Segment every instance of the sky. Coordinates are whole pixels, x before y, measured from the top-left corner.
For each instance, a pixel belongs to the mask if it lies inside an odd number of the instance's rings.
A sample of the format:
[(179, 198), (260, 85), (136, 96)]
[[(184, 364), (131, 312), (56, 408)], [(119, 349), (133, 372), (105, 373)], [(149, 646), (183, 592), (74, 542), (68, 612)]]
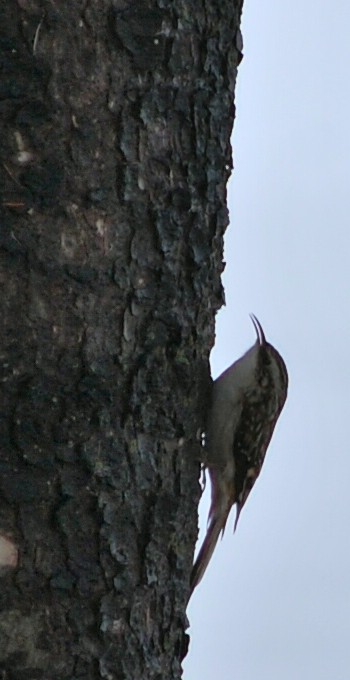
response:
[[(235, 169), (229, 184), (230, 225), (225, 235), (225, 271), (226, 305), (217, 316), (216, 344), (210, 359), (214, 378), (255, 342), (255, 333), (248, 314), (253, 311), (261, 322), (268, 340), (279, 350), (287, 364), (290, 379), (289, 396), (270, 445), (261, 474), (241, 514), (237, 530), (233, 536), (234, 511), (204, 577), (193, 596), (188, 609), (191, 641), (189, 654), (184, 664), (184, 680), (350, 680), (350, 452), (349, 447), (350, 405), (350, 309), (350, 5), (348, 0), (283, 0), (246, 0), (243, 13), (244, 58), (239, 68), (235, 101), (237, 110), (232, 143)], [(200, 505), (201, 540), (206, 523), (209, 489)]]

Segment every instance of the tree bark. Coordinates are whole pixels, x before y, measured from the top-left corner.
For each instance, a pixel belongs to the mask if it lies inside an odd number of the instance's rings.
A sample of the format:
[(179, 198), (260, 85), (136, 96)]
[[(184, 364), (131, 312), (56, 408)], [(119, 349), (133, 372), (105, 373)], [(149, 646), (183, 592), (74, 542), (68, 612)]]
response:
[(210, 378), (207, 358), (213, 342), (215, 313), (223, 301), (221, 282), (223, 233), (227, 225), (226, 184), (231, 168), (230, 136), (234, 115), (233, 96), (237, 66), (241, 57), (240, 18), (242, 1), (112, 0), (63, 2), (56, 0), (7, 0), (0, 11), (0, 156), (1, 407), (0, 444), (0, 671), (5, 679), (180, 679), (182, 656), (185, 652), (186, 604), (197, 528), (198, 480), (200, 448)]

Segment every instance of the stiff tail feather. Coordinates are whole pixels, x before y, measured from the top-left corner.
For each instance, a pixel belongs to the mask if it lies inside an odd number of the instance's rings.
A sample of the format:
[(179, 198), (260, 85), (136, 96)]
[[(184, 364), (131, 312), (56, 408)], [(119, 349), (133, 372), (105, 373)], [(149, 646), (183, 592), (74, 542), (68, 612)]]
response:
[(190, 581), (190, 598), (194, 590), (201, 580), (205, 572), (216, 546), (220, 533), (223, 532), (225, 527), (230, 508), (223, 513), (218, 514), (214, 514), (210, 517), (207, 533), (201, 548), (192, 569)]

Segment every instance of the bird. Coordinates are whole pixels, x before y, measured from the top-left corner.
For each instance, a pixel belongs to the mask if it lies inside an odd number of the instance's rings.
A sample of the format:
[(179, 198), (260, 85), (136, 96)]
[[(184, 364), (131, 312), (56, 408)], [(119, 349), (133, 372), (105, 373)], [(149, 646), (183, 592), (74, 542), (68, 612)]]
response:
[(260, 473), (273, 432), (287, 397), (288, 383), (288, 375), (285, 363), (278, 351), (267, 341), (262, 327), (255, 315), (250, 314), (257, 336), (255, 344), (239, 359), (226, 369), (213, 383), (205, 433), (205, 443), (203, 449), (203, 467), (209, 474), (211, 485), (211, 503), (208, 518), (208, 526), (206, 536), (193, 566), (190, 579), (190, 596), (203, 577), (218, 540), (220, 533), (224, 533), (226, 523), (232, 507), (236, 504), (235, 532), (241, 512)]

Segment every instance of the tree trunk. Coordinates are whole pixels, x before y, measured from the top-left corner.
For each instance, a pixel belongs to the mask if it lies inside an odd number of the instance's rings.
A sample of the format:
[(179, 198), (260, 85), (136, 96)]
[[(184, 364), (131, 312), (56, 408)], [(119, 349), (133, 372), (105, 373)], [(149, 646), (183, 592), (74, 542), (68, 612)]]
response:
[(141, 679), (180, 678), (187, 622), (185, 612), (197, 525), (199, 457), (209, 378), (208, 357), (213, 342), (215, 313), (222, 303), (222, 245), (227, 216), (225, 185), (231, 169), (230, 135), (234, 116), (233, 93), (241, 46), (239, 27), (242, 1), (206, 0), (200, 3), (164, 0), (112, 0), (64, 2), (53, 0), (7, 0), (0, 11), (0, 155), (1, 222), (0, 243), (1, 318), (0, 543), (0, 670), (5, 680)]

